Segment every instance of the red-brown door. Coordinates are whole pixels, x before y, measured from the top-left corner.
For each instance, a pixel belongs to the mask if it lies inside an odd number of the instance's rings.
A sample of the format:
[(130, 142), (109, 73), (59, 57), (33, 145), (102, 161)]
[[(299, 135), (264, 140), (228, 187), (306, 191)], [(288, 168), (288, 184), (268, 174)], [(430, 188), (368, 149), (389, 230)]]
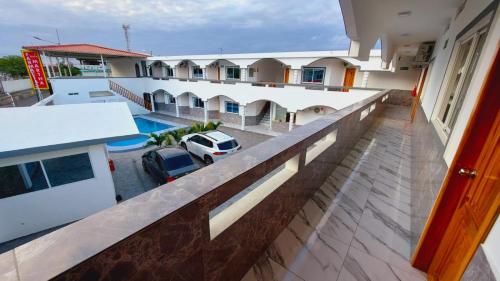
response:
[(420, 241), (413, 262), (414, 266), (427, 271), (430, 280), (459, 280), (479, 245), (484, 239), (499, 213), (500, 199), (500, 123), (499, 103), (500, 85), (498, 81), (499, 66), (497, 57), (484, 84), (474, 112), (470, 120), (447, 176), (444, 182), (428, 223)]
[[(355, 68), (346, 68), (345, 73), (343, 86), (346, 87), (352, 87), (354, 83), (354, 81), (356, 70)], [(342, 91), (344, 92), (348, 92), (349, 90), (350, 89), (343, 88)]]

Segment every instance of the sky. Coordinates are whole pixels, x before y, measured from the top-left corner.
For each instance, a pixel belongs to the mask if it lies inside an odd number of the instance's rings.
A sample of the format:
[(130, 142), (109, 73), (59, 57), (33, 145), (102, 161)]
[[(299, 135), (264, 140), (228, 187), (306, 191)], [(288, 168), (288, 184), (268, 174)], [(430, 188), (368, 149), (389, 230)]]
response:
[(131, 49), (135, 51), (151, 52), (156, 55), (210, 54), (219, 53), (331, 50), (346, 50), (350, 44), (346, 35), (338, 0), (186, 0), (19, 0), (0, 0), (0, 56), (11, 55), (18, 55), (22, 45), (51, 44), (36, 40), (33, 36), (56, 42), (56, 30), (58, 28), (61, 44), (78, 43), (92, 43), (120, 49), (126, 48), (122, 24), (130, 24)]

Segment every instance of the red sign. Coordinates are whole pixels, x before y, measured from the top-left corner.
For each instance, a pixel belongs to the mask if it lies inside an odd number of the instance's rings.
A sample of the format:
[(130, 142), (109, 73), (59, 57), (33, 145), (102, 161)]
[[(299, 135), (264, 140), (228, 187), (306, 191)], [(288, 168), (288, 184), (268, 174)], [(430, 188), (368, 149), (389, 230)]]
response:
[(43, 67), (43, 65), (39, 55), (37, 51), (22, 50), (22, 55), (27, 69), (30, 76), (31, 81), (33, 88), (44, 89), (49, 89), (48, 84)]

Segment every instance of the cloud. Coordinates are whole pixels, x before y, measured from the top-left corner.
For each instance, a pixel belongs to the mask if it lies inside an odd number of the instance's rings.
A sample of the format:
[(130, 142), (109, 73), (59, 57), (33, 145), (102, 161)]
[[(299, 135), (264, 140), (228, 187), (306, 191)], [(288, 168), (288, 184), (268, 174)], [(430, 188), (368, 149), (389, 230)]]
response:
[[(200, 53), (213, 52), (220, 47), (237, 52), (242, 51), (256, 51), (332, 49), (346, 48), (348, 41), (345, 35), (341, 12), (337, 1), (327, 0), (310, 0), (306, 2), (302, 0), (275, 1), (271, 0), (167, 0), (123, 0), (117, 1), (95, 0), (0, 0), (0, 12), (3, 17), (0, 27), (0, 38), (10, 40), (0, 46), (0, 55), (19, 49), (22, 44), (30, 44), (34, 35), (54, 40), (54, 29), (59, 28), (63, 42), (93, 42), (123, 49), (123, 35), (120, 24), (126, 23), (131, 25), (132, 46), (138, 50), (152, 50), (156, 53), (169, 54), (192, 52)], [(330, 45), (333, 41), (337, 45)]]

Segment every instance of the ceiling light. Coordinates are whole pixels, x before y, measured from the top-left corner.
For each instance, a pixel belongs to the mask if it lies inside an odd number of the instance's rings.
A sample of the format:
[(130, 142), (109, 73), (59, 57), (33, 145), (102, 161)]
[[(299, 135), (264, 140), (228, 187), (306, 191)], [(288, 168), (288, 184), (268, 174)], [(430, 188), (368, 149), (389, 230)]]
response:
[(400, 11), (402, 12), (398, 12), (398, 16), (401, 17), (407, 17), (411, 15), (411, 11)]

